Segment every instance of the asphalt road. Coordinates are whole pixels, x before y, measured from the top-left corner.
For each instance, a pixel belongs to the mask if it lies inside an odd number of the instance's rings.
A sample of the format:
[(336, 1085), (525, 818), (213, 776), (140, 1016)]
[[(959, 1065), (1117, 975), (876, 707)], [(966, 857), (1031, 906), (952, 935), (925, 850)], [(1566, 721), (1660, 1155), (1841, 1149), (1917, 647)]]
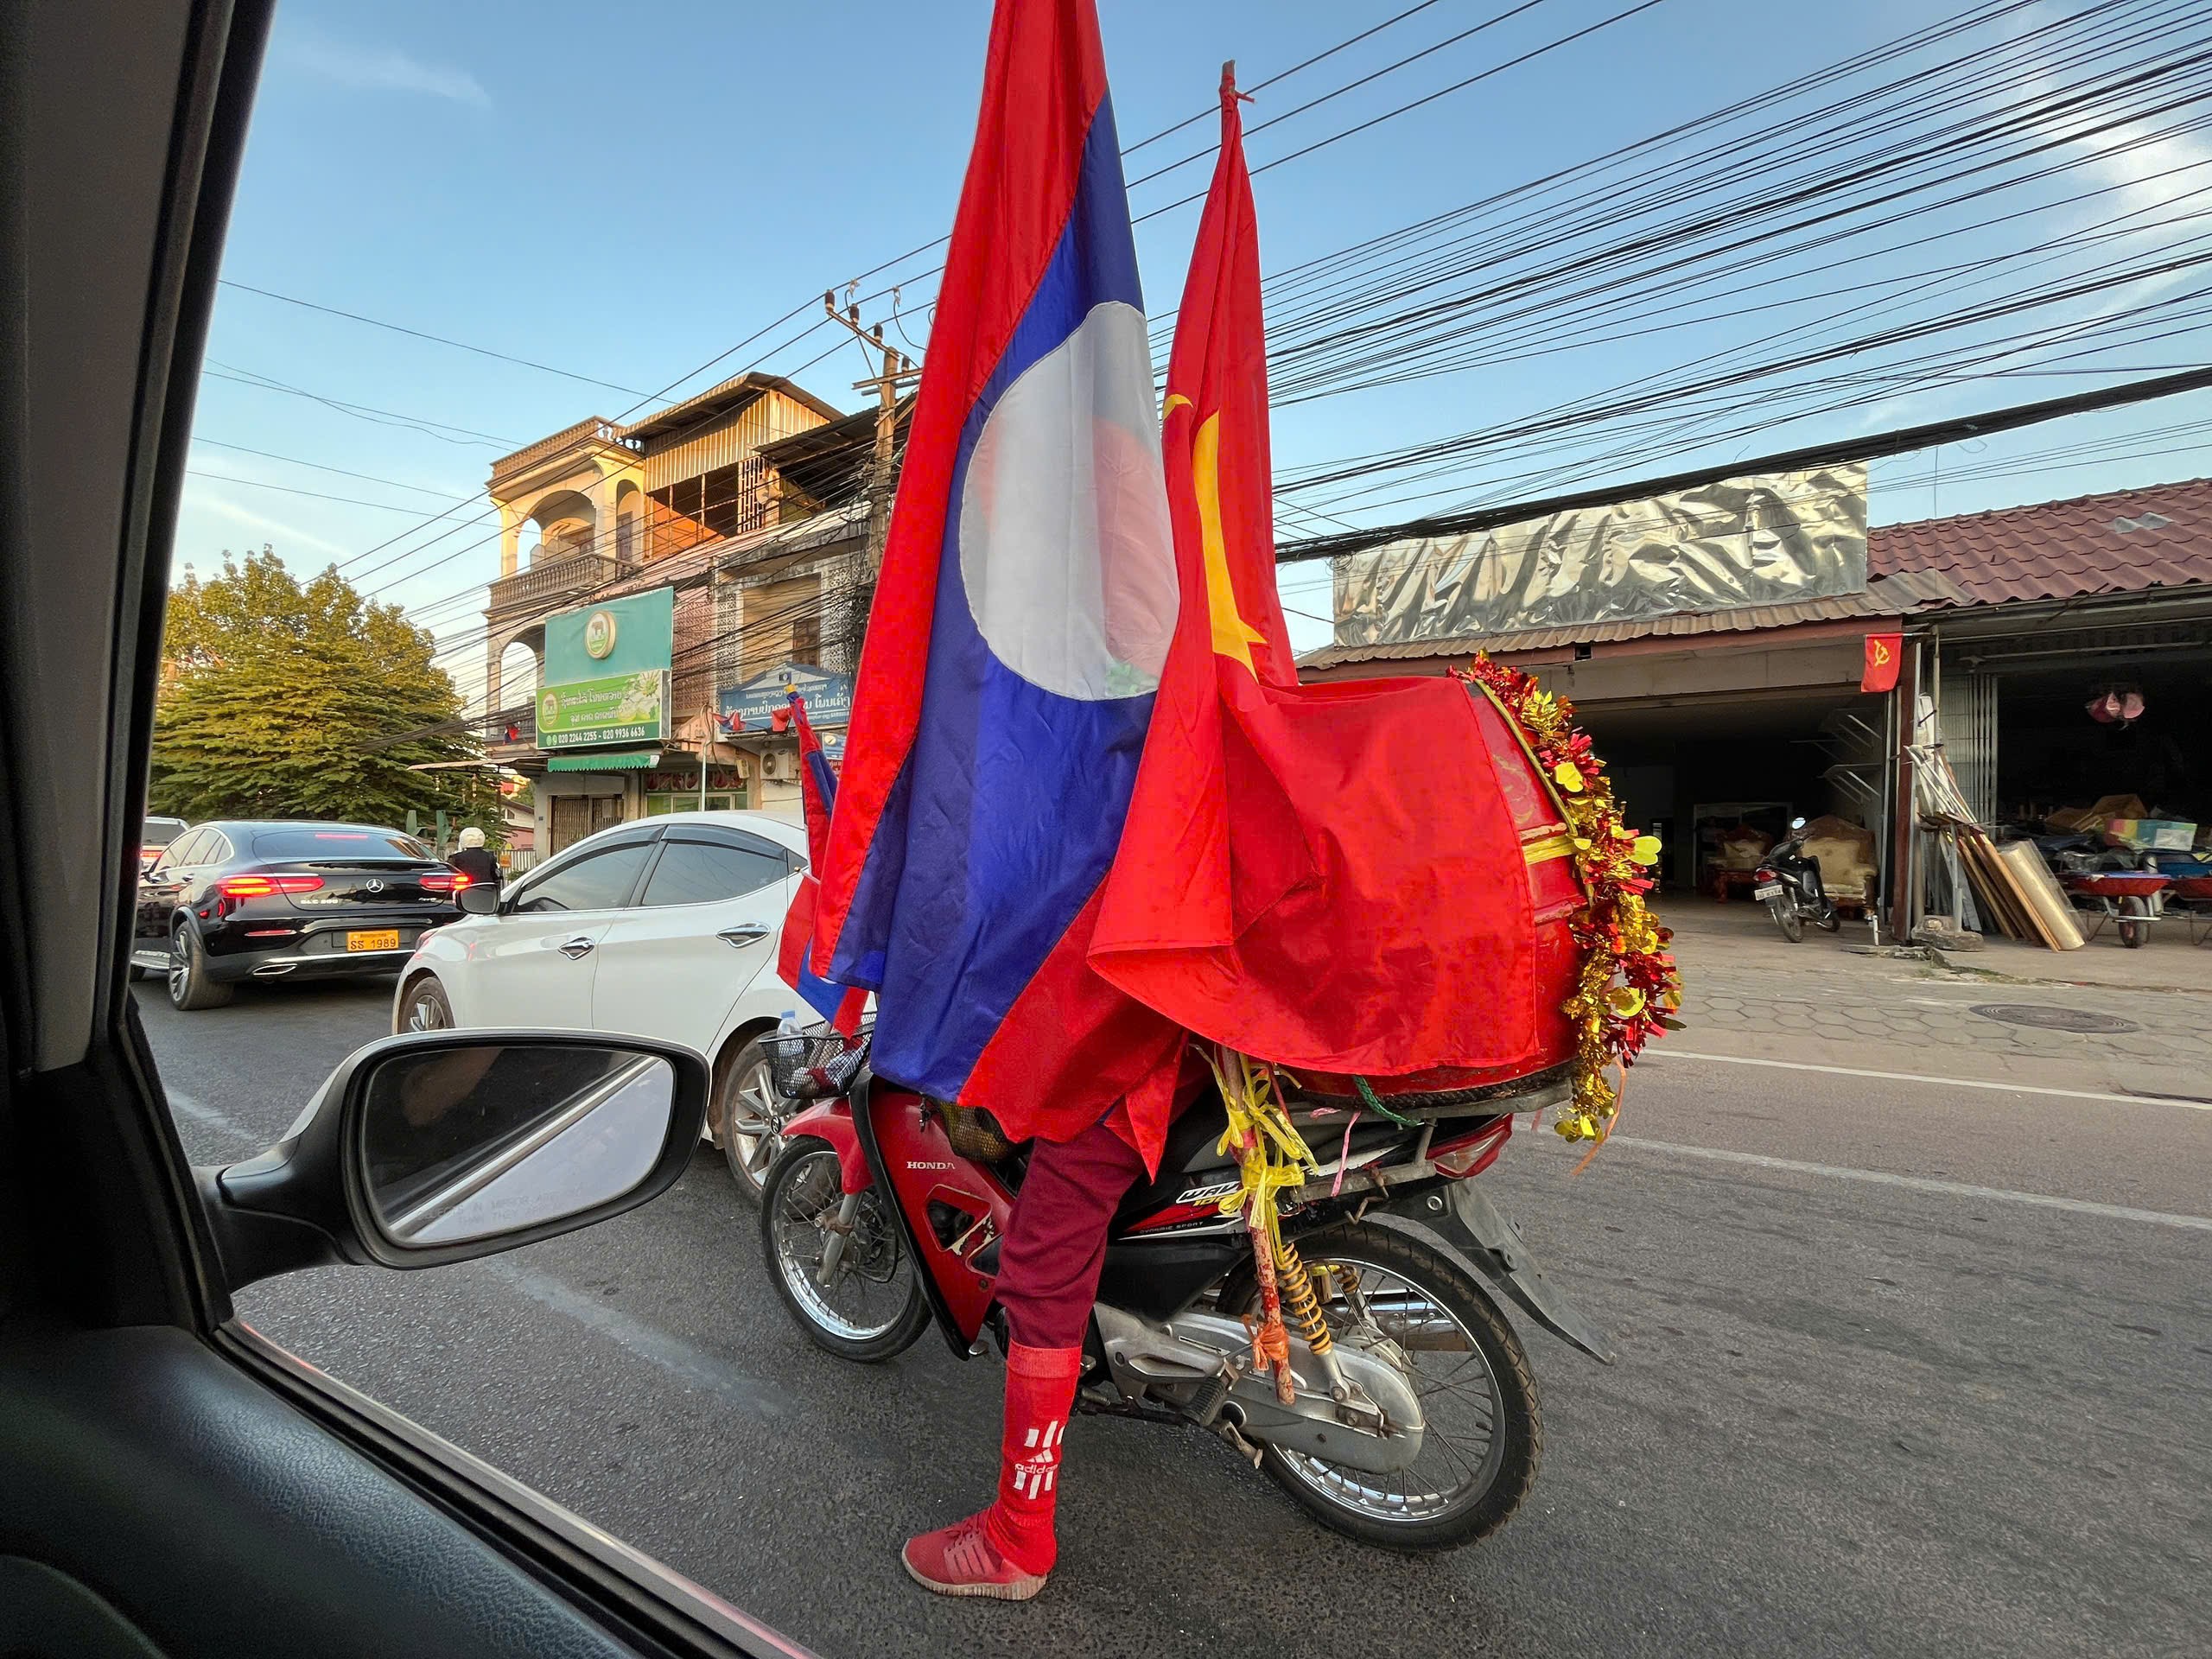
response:
[[(804, 1343), (766, 1284), (753, 1215), (712, 1154), (657, 1204), (597, 1229), (480, 1263), (420, 1274), (320, 1270), (248, 1291), (240, 1312), (274, 1339), (512, 1473), (826, 1655), (1141, 1655), (1185, 1649), (1281, 1655), (2202, 1655), (2212, 1637), (2212, 1111), (2183, 1103), (2095, 1101), (1675, 1058), (1638, 1070), (1621, 1135), (1582, 1176), (1550, 1135), (1520, 1134), (1486, 1182), (1620, 1353), (1608, 1370), (1522, 1326), (1543, 1397), (1547, 1443), (1535, 1495), (1497, 1538), (1443, 1559), (1401, 1560), (1336, 1539), (1209, 1438), (1128, 1421), (1081, 1420), (1069, 1442), (1060, 1571), (1042, 1599), (1022, 1607), (927, 1599), (896, 1565), (902, 1536), (963, 1514), (988, 1497), (996, 1433), (997, 1368), (956, 1361), (933, 1335), (881, 1368), (848, 1367)], [(186, 1016), (142, 994), (143, 1018), (194, 1156), (227, 1160), (273, 1139), (343, 1053), (387, 1028), (384, 988), (250, 987), (230, 1009)]]

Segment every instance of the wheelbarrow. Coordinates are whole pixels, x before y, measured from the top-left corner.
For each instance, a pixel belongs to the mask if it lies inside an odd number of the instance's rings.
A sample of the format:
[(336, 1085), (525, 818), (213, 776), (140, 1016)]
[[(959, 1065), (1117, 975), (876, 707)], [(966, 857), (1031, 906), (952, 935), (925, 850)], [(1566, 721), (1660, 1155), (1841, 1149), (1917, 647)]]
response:
[(2162, 896), (2162, 902), (2171, 902), (2183, 917), (2193, 944), (2212, 944), (2212, 875), (2177, 876), (2168, 893)]
[(2151, 925), (2163, 918), (2164, 893), (2174, 885), (2174, 878), (2154, 873), (2126, 871), (2094, 871), (2063, 873), (2058, 878), (2077, 912), (2094, 918), (2087, 930), (2087, 938), (2095, 939), (2107, 920), (2116, 922), (2120, 943), (2128, 948), (2139, 948), (2147, 941)]

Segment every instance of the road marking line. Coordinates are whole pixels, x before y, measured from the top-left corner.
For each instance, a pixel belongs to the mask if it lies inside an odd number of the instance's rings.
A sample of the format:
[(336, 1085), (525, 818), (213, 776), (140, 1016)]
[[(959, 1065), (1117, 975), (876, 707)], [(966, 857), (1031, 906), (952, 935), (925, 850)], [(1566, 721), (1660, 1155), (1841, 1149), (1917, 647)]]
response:
[(771, 1385), (751, 1377), (706, 1351), (657, 1326), (618, 1310), (550, 1275), (496, 1259), (486, 1264), (490, 1273), (539, 1305), (578, 1322), (694, 1389), (715, 1395), (749, 1415), (773, 1423), (791, 1417), (791, 1403)]
[(1794, 1173), (1865, 1182), (1944, 1196), (2020, 1204), (2110, 1219), (2140, 1222), (2188, 1230), (2212, 1231), (2212, 1217), (2182, 1215), (1890, 1173), (1833, 1166), (1740, 1152), (1616, 1135), (1607, 1144)]
[(1681, 1050), (1661, 1045), (1648, 1047), (1641, 1057), (1739, 1065), (1868, 1078), (2133, 1105), (2155, 1104), (2200, 1111), (2212, 1111), (2212, 1103), (2147, 1094), (2126, 1094), (2052, 1088), (2016, 1083), (1962, 1078), (1747, 1057), (1720, 1055)]
[(194, 1096), (174, 1089), (165, 1089), (164, 1093), (174, 1111), (202, 1125), (225, 1133), (248, 1145), (266, 1144), (264, 1139), (227, 1114), (199, 1100)]

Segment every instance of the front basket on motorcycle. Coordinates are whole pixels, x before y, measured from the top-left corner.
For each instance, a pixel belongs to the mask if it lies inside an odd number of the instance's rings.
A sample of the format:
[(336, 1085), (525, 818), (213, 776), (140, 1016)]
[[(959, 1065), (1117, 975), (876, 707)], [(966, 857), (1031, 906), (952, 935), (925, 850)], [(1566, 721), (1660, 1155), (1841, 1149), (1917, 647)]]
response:
[(817, 1031), (794, 1034), (772, 1034), (760, 1040), (770, 1066), (772, 1085), (780, 1097), (794, 1101), (833, 1098), (846, 1092), (868, 1053), (869, 1030), (865, 1027), (851, 1039), (833, 1031)]

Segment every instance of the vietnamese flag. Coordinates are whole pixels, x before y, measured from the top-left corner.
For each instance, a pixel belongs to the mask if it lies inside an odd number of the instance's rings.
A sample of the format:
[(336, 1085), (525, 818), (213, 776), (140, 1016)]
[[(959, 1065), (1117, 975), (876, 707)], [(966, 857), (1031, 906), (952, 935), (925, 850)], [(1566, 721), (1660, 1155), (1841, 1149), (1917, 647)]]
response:
[(1231, 66), (1222, 77), (1222, 149), (1194, 250), (1167, 376), (1162, 443), (1181, 603), (1122, 839), (1103, 894), (1089, 960), (1101, 976), (1190, 1030), (1263, 1059), (1338, 1073), (1391, 1076), (1443, 1066), (1501, 1065), (1522, 1059), (1536, 1040), (1533, 913), (1521, 846), (1467, 690), (1451, 678), (1399, 678), (1300, 686), (1275, 583), (1266, 374), (1256, 227)]

